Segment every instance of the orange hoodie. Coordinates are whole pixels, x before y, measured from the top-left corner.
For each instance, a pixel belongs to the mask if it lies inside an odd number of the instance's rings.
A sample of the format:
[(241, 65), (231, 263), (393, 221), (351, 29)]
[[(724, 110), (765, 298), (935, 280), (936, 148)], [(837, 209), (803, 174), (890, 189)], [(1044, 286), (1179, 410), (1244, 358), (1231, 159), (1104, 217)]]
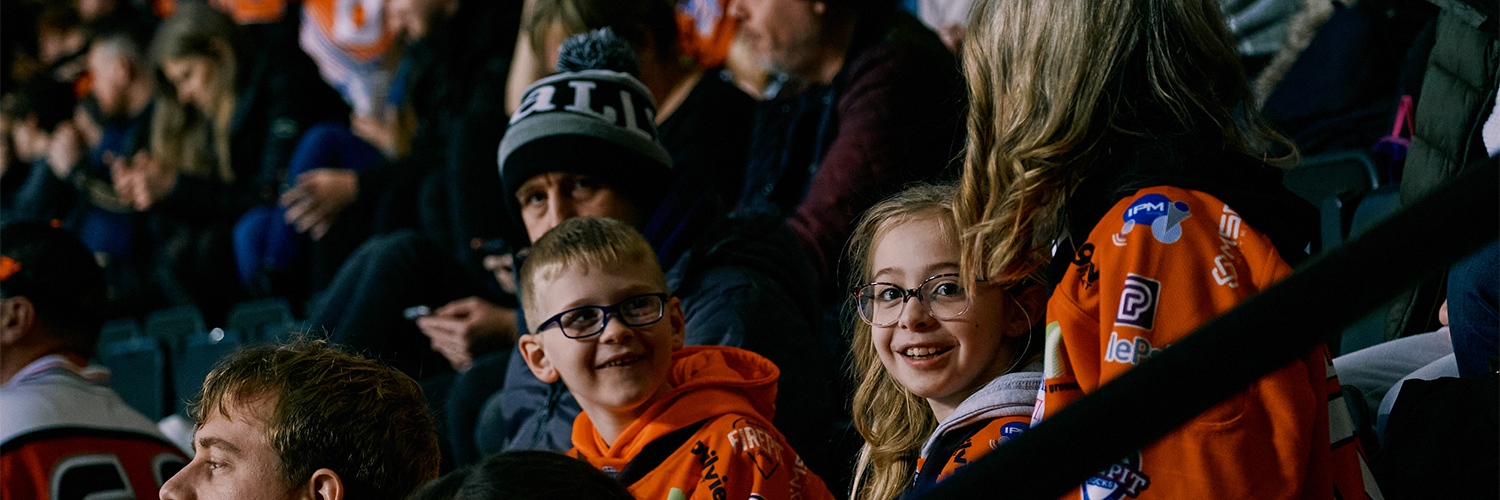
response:
[(669, 384), (674, 388), (651, 406), (641, 417), (622, 431), (612, 447), (604, 442), (586, 412), (575, 418), (570, 455), (584, 460), (608, 473), (617, 473), (654, 441), (681, 428), (702, 425), (656, 467), (626, 487), (635, 498), (648, 500), (725, 499), (791, 499), (820, 500), (833, 498), (822, 480), (810, 472), (778, 431), (771, 426), (779, 369), (768, 360), (747, 350), (718, 346), (690, 346), (673, 353)]
[[(1201, 191), (1160, 186), (1142, 189), (1116, 203), (1082, 243), (1049, 302), (1044, 380), (1035, 414), (1045, 426), (1045, 419), (1175, 343), (1209, 320), (1292, 273), (1267, 236), (1246, 224), (1227, 204)], [(1302, 358), (1262, 377), (1247, 390), (1214, 407), (1144, 449), (1091, 478), (1065, 498), (1102, 500), (1174, 498), (1341, 499), (1380, 498), (1354, 433), (1327, 350), (1320, 346)]]

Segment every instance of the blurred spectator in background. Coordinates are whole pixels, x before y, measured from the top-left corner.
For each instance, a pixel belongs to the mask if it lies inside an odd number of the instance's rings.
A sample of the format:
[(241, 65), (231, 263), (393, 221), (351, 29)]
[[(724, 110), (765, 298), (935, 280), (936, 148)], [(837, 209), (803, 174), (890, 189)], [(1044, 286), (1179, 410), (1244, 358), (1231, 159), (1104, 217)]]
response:
[(739, 210), (746, 212), (784, 212), (819, 275), (821, 286), (832, 292), (839, 256), (857, 215), (909, 182), (956, 172), (948, 167), (963, 149), (965, 95), (956, 60), (932, 31), (887, 1), (734, 0), (729, 12), (741, 22), (739, 34), (760, 66), (804, 84), (805, 88), (785, 90), (759, 108)]
[[(372, 235), (406, 228), (416, 228), (450, 250), (454, 256), (477, 272), (481, 265), (474, 241), (497, 237), (501, 232), (499, 201), (479, 194), (499, 184), (492, 172), (493, 149), (504, 129), (503, 77), (509, 66), (510, 43), (519, 25), (520, 2), (495, 2), (472, 0), (393, 0), (382, 13), (387, 32), (411, 43), (403, 54), (399, 93), (414, 120), (409, 150), (402, 154), (397, 123), (357, 118), (352, 132), (339, 130), (334, 138), (345, 153), (370, 146), (397, 155), (390, 161), (377, 161), (373, 168), (358, 170), (314, 168), (300, 175), (295, 186), (282, 197), (287, 222), (315, 237), (336, 221), (351, 219), (367, 224)], [(316, 266), (315, 271), (331, 277), (336, 266)]]
[[(107, 273), (111, 272), (108, 262), (128, 257), (139, 217), (132, 215), (134, 209), (121, 202), (111, 184), (109, 168), (114, 159), (128, 157), (147, 146), (155, 81), (145, 54), (149, 26), (122, 24), (96, 27), (87, 57), (91, 86), (89, 99), (81, 102), (71, 119), (59, 123), (53, 131), (44, 157), (33, 162), (27, 185), (18, 195), (13, 218), (62, 221), (63, 227), (75, 232), (92, 251), (104, 255)], [(114, 295), (130, 294), (129, 290), (115, 290)]]
[(7, 498), (146, 498), (188, 462), (186, 456), (159, 433), (154, 423), (125, 404), (109, 386), (109, 371), (88, 365), (106, 317), (107, 301), (104, 275), (85, 246), (66, 231), (41, 222), (17, 222), (0, 229), (5, 248), (0, 253), (0, 450), (0, 494)]
[(301, 4), (302, 21), (299, 36), (300, 45), (318, 65), (321, 74), (344, 98), (354, 111), (354, 117), (393, 121), (395, 110), (388, 106), (388, 96), (395, 74), (395, 63), (399, 61), (399, 47), (393, 34), (386, 23), (385, 0), (338, 1), (334, 0), (307, 0)]
[(75, 111), (76, 102), (69, 85), (46, 78), (36, 78), (26, 82), (15, 92), (5, 95), (0, 101), (0, 129), (4, 130), (5, 154), (0, 169), (0, 211), (0, 218), (7, 221), (46, 218), (57, 215), (58, 206), (46, 197), (48, 192), (37, 187), (47, 181), (45, 177), (33, 174), (39, 172), (51, 176), (47, 161), (54, 131), (69, 128), (66, 124)]
[[(1305, 2), (1281, 2), (1262, 0), (1245, 5), (1247, 10), (1228, 13), (1229, 26), (1239, 38), (1237, 46), (1250, 79), (1256, 105), (1276, 129), (1293, 140), (1302, 156), (1311, 156), (1355, 150), (1367, 150), (1391, 130), (1401, 95), (1416, 92), (1404, 83), (1403, 72), (1410, 72), (1408, 55), (1423, 28), (1435, 14), (1436, 6), (1424, 1), (1394, 0), (1313, 0)], [(1291, 17), (1257, 31), (1252, 21), (1259, 16), (1287, 8), (1286, 3), (1292, 3)], [(1269, 37), (1276, 29), (1285, 33), (1280, 41)], [(1267, 12), (1256, 10), (1257, 5), (1267, 8)]]
[[(385, 22), (384, 0), (337, 1), (316, 0), (302, 3), (296, 12), (277, 2), (222, 1), (238, 21), (296, 26), (299, 47), (313, 59), (320, 74), (354, 111), (347, 122), (329, 121), (312, 125), (300, 139), (286, 167), (284, 190), (276, 205), (255, 206), (238, 221), (234, 230), (235, 257), (241, 281), (254, 295), (286, 295), (299, 304), (326, 285), (339, 265), (370, 233), (368, 215), (340, 216), (358, 196), (357, 176), (382, 164), (398, 152), (397, 112), (400, 96), (390, 92), (399, 54)], [(275, 35), (291, 36), (289, 29)]]
[(334, 92), (317, 77), (314, 65), (289, 37), (276, 35), (279, 25), (246, 31), (235, 25), (228, 15), (201, 3), (182, 3), (157, 32), (151, 51), (158, 78), (158, 99), (153, 113), (150, 151), (116, 159), (112, 168), (113, 184), (124, 202), (151, 215), (150, 258), (135, 263), (151, 270), (167, 304), (197, 303), (211, 319), (241, 295), (237, 287), (223, 286), (234, 279), (228, 235), (230, 225), (253, 206), (274, 204), (294, 148), (303, 132), (314, 123), (347, 119), (348, 111)]
[(956, 54), (960, 53), (967, 26), (970, 13), (972, 9), (973, 0), (918, 0), (914, 13), (928, 26), (938, 34), (946, 46)]

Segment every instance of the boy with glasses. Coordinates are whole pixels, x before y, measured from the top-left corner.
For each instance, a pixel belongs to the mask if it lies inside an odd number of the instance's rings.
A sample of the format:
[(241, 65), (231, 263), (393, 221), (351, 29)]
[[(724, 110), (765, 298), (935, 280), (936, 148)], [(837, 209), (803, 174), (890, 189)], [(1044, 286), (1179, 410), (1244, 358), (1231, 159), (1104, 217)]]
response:
[(771, 423), (779, 369), (765, 358), (745, 350), (715, 346), (684, 347), (686, 323), (679, 299), (668, 296), (666, 281), (649, 243), (628, 224), (609, 218), (579, 217), (566, 220), (536, 241), (520, 273), (520, 290), (530, 331), (518, 340), (526, 364), (537, 378), (549, 384), (562, 379), (584, 411), (573, 423), (573, 455), (616, 477), (636, 498), (726, 498), (809, 499), (832, 498), (822, 480), (809, 471)]

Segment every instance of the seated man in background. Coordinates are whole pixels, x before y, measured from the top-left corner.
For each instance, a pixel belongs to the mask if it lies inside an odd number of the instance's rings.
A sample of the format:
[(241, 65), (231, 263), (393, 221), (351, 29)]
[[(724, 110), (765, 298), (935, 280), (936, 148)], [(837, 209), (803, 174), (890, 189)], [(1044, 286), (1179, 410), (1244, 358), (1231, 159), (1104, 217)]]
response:
[(938, 36), (909, 14), (897, 11), (892, 0), (733, 0), (728, 13), (740, 22), (739, 37), (760, 68), (789, 77), (791, 81), (758, 109), (738, 211), (784, 214), (825, 286), (823, 291), (839, 298), (838, 259), (859, 214), (912, 181), (935, 179), (958, 172), (949, 166), (963, 153), (966, 94), (957, 62)]
[(107, 494), (108, 498), (125, 498), (143, 494), (145, 499), (188, 461), (183, 453), (160, 434), (153, 422), (125, 404), (109, 386), (107, 370), (88, 366), (106, 316), (106, 286), (104, 276), (89, 250), (70, 233), (39, 222), (17, 222), (0, 229), (4, 248), (0, 255), (0, 369), (0, 498), (81, 498)]
[(160, 499), (235, 498), (403, 499), (422, 484), (438, 476), (440, 456), (433, 421), (423, 402), (422, 391), (413, 379), (386, 365), (332, 348), (322, 341), (296, 340), (289, 344), (242, 349), (219, 363), (206, 379), (201, 395), (190, 411), (197, 424), (194, 459), (160, 489)]

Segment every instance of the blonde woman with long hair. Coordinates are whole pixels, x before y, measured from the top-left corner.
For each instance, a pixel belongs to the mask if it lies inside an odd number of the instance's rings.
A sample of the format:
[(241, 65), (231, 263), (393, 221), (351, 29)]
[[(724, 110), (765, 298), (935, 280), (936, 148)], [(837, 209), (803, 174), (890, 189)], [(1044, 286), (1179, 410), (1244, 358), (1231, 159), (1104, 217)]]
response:
[[(1047, 305), (1044, 389), (1038, 397), (1040, 423), (1138, 364), (1145, 363), (1205, 322), (1290, 274), (1315, 228), (1312, 209), (1282, 187), (1276, 166), (1296, 156), (1255, 114), (1239, 60), (1215, 0), (979, 0), (963, 51), (971, 99), (965, 172), (954, 211), (962, 231), (964, 270), (1002, 283), (1047, 267), (1055, 287)], [(1070, 498), (1352, 498), (1379, 497), (1374, 484), (1362, 470), (1362, 452), (1352, 433), (1326, 348), (1321, 347), (1282, 367), (1153, 444), (1086, 481)], [(1101, 429), (1100, 439), (1130, 429)]]
[(853, 352), (857, 389), (853, 402), (853, 423), (866, 442), (859, 455), (852, 495), (856, 498), (890, 500), (906, 491), (923, 491), (1028, 428), (1040, 377), (1040, 339), (1033, 339), (1033, 319), (1041, 319), (1044, 295), (1034, 279), (1026, 278), (1011, 282), (975, 282), (961, 273), (959, 247), (953, 215), (953, 186), (923, 185), (907, 189), (870, 208), (857, 224), (849, 249), (853, 280)]
[(287, 24), (240, 26), (222, 12), (200, 2), (184, 2), (158, 29), (149, 49), (158, 89), (154, 100), (149, 152), (118, 163), (116, 172), (127, 176), (126, 180), (115, 179), (123, 198), (140, 211), (163, 206), (200, 220), (221, 216), (236, 216), (253, 205), (275, 203), (288, 164), (304, 131), (317, 121), (347, 122), (348, 108), (336, 92), (318, 77), (317, 68), (289, 35)]

